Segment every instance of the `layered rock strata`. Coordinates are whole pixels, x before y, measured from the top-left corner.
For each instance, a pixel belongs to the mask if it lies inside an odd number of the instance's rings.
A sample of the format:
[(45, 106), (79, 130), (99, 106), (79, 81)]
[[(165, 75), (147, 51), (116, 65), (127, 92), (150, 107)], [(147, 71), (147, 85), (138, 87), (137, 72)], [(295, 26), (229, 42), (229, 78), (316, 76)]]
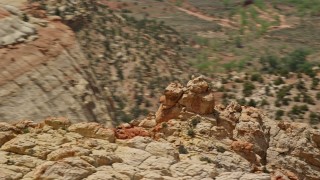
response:
[[(47, 17), (39, 19), (24, 13), (18, 9), (12, 6), (4, 6), (0, 8), (0, 84), (0, 113), (2, 121), (12, 121), (24, 119), (30, 119), (38, 121), (49, 116), (64, 116), (70, 118), (73, 122), (90, 121), (94, 121), (106, 124), (112, 127), (110, 111), (110, 100), (107, 99), (109, 92), (98, 85), (91, 70), (87, 68), (89, 63), (83, 54), (72, 30), (61, 22), (59, 18), (53, 17)], [(25, 17), (28, 17), (28, 22), (23, 21)], [(37, 10), (33, 13), (39, 13)]]

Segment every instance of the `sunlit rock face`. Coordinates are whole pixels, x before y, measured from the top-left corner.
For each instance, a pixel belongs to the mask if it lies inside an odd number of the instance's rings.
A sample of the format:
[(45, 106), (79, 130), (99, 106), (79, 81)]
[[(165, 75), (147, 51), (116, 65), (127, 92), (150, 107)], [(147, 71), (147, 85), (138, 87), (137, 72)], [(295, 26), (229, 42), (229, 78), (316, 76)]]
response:
[[(108, 112), (108, 102), (105, 98), (109, 92), (105, 89), (102, 90), (97, 84), (94, 76), (91, 72), (84, 69), (89, 63), (76, 40), (74, 32), (58, 18), (44, 15), (40, 16), (43, 10), (37, 10), (38, 6), (29, 6), (21, 8), (23, 11), (14, 6), (6, 5), (0, 5), (0, 57), (1, 61), (0, 66), (0, 99), (1, 103), (0, 108), (1, 120), (6, 122), (27, 119), (31, 119), (35, 121), (39, 121), (50, 116), (62, 116), (69, 117), (72, 122), (93, 121), (105, 124), (112, 126), (111, 117)], [(34, 14), (38, 14), (41, 18), (37, 18)]]
[[(319, 171), (320, 165), (318, 161), (320, 148), (319, 131), (311, 128), (307, 124), (272, 121), (257, 108), (241, 106), (236, 103), (232, 103), (227, 106), (216, 105), (211, 113), (202, 114), (191, 107), (177, 112), (177, 116), (173, 118), (168, 118), (164, 121), (156, 121), (156, 114), (151, 114), (143, 119), (137, 119), (113, 128), (109, 128), (104, 125), (96, 123), (72, 123), (66, 118), (49, 118), (39, 123), (26, 120), (14, 124), (0, 123), (0, 177), (12, 179), (41, 179), (45, 178), (62, 179), (199, 179), (257, 179), (261, 180), (274, 179), (301, 179), (305, 178), (315, 180), (320, 178)], [(171, 102), (163, 101), (161, 105), (179, 103), (179, 97), (189, 90), (181, 85), (170, 84), (164, 93)], [(206, 87), (204, 91), (197, 91), (197, 93), (210, 92)]]

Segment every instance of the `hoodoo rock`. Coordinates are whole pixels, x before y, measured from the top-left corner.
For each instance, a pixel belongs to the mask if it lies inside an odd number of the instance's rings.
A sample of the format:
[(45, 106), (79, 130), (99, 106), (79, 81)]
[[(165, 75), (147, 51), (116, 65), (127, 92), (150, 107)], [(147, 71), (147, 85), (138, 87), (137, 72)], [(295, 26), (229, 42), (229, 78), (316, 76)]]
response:
[(180, 115), (182, 111), (187, 111), (192, 113), (204, 115), (213, 113), (215, 104), (213, 91), (209, 88), (209, 84), (205, 80), (204, 76), (200, 76), (188, 82), (187, 87), (183, 87), (181, 84), (175, 83), (170, 84), (166, 89), (163, 96), (159, 99), (161, 104), (156, 114), (156, 122), (164, 122), (170, 119), (176, 118)]

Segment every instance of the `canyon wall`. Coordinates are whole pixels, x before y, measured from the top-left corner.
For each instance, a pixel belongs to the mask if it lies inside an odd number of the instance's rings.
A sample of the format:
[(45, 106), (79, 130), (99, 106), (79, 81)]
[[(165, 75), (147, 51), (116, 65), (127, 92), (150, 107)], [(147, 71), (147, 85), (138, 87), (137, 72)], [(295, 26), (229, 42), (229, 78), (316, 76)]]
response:
[(108, 123), (111, 127), (111, 121), (112, 117), (108, 113), (111, 107), (107, 98), (108, 90), (98, 86), (96, 82), (95, 77), (88, 66), (88, 61), (83, 54), (72, 30), (61, 22), (59, 17), (44, 18), (40, 19), (32, 17), (26, 22), (23, 21), (23, 13), (19, 10), (12, 6), (8, 6), (1, 9), (0, 30), (1, 35), (0, 40), (2, 42), (0, 52), (0, 113), (1, 121), (11, 121), (25, 119), (37, 121), (50, 116), (65, 116), (76, 122), (87, 121), (93, 121), (105, 124)]

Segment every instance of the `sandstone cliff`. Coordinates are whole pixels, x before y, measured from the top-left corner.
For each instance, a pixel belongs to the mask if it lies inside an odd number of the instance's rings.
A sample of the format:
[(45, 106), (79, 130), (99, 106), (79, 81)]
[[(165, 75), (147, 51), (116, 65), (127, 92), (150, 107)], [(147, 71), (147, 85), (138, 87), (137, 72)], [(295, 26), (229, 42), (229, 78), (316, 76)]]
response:
[(105, 99), (106, 90), (100, 90), (96, 83), (95, 79), (91, 72), (85, 69), (89, 62), (83, 54), (72, 30), (61, 22), (59, 18), (49, 17), (43, 18), (29, 17), (17, 8), (12, 6), (7, 5), (0, 8), (1, 14), (0, 25), (0, 55), (1, 59), (0, 70), (0, 101), (1, 99), (0, 112), (2, 121), (8, 121), (26, 119), (40, 120), (49, 116), (64, 116), (69, 117), (74, 121), (98, 121), (102, 123), (110, 122), (112, 118), (110, 116), (107, 104), (109, 100)]
[[(187, 87), (177, 84), (170, 84), (166, 89), (161, 105), (156, 114), (151, 114), (143, 120), (135, 120), (112, 129), (96, 123), (85, 123), (71, 124), (66, 118), (51, 118), (37, 124), (31, 121), (24, 121), (14, 124), (0, 123), (0, 178), (7, 179), (169, 179), (217, 179), (221, 180), (240, 179), (253, 179), (258, 180), (277, 179), (308, 179), (315, 180), (320, 178), (320, 165), (319, 161), (320, 141), (320, 130), (312, 129), (306, 124), (273, 121), (256, 108), (241, 106), (233, 102), (227, 106), (217, 105), (213, 108), (214, 99), (203, 98), (214, 96), (204, 77), (198, 77), (188, 83)], [(201, 111), (191, 104), (197, 102), (199, 106), (206, 107), (208, 111)], [(171, 108), (179, 109), (175, 111), (167, 111)]]

